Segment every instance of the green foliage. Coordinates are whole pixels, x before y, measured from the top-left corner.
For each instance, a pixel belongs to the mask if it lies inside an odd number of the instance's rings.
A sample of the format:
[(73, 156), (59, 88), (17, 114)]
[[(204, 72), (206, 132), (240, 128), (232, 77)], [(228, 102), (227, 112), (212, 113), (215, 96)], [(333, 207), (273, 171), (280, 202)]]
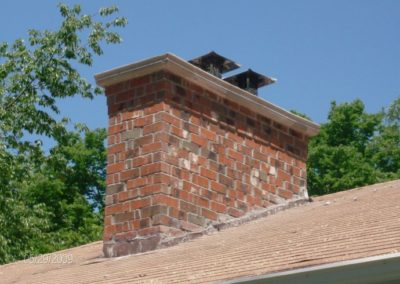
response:
[(307, 168), (308, 174), (308, 188), (310, 193), (318, 195), (352, 188), (395, 178), (400, 178), (400, 122), (399, 117), (400, 99), (396, 99), (389, 109), (376, 114), (369, 114), (365, 112), (363, 103), (359, 100), (338, 105), (333, 101), (328, 117), (328, 122), (321, 125), (320, 134), (310, 140), (309, 153)]
[(307, 120), (312, 121), (312, 119), (308, 116), (305, 114), (295, 110), (290, 110), (290, 112), (294, 114)]
[[(57, 103), (63, 98), (77, 96), (90, 99), (102, 92), (82, 77), (76, 68), (80, 66), (91, 66), (95, 56), (103, 54), (102, 43), (118, 43), (122, 40), (113, 28), (126, 26), (126, 19), (121, 17), (111, 18), (118, 10), (115, 6), (100, 9), (97, 15), (83, 15), (79, 5), (69, 7), (61, 3), (58, 7), (63, 20), (57, 30), (30, 30), (28, 40), (17, 39), (13, 44), (0, 43), (0, 248), (0, 264), (40, 253), (48, 252), (99, 239), (101, 235), (106, 153), (104, 145), (105, 130), (101, 129), (91, 131), (81, 126), (72, 131), (68, 130), (68, 118), (59, 119), (59, 109)], [(56, 142), (48, 154), (44, 153), (40, 141), (33, 141), (28, 134), (48, 136)]]
[(400, 96), (391, 105), (387, 110), (383, 110), (382, 113), (384, 119), (379, 128), (379, 135), (376, 135), (367, 148), (367, 155), (375, 167), (385, 174), (386, 177), (391, 178), (400, 178)]
[(14, 181), (13, 186), (3, 191), (0, 200), (2, 207), (0, 211), (0, 258), (2, 263), (28, 256), (57, 250), (99, 239), (102, 231), (102, 214), (104, 189), (106, 153), (104, 143), (106, 133), (104, 129), (99, 129), (92, 131), (86, 130), (82, 138), (79, 131), (69, 132), (63, 136), (63, 141), (52, 148), (47, 156), (38, 149), (34, 159), (37, 165), (31, 164), (30, 171), (24, 171), (25, 177)]
[[(78, 95), (87, 98), (91, 98), (102, 91), (94, 87), (84, 79), (74, 67), (76, 63), (89, 66), (93, 64), (93, 56), (102, 54), (101, 42), (116, 43), (122, 41), (116, 32), (110, 31), (110, 28), (126, 25), (126, 18), (116, 18), (106, 22), (102, 21), (95, 21), (91, 15), (81, 15), (81, 8), (77, 5), (71, 8), (61, 4), (59, 7), (63, 20), (58, 30), (54, 31), (44, 30), (46, 31), (30, 30), (27, 43), (21, 39), (17, 40), (11, 45), (4, 43), (0, 44), (0, 73), (0, 136), (13, 147), (25, 147), (21, 141), (25, 132), (50, 136), (54, 136), (55, 128), (59, 127), (57, 121), (51, 116), (51, 112), (60, 113), (55, 100)], [(107, 17), (117, 11), (116, 7), (100, 9), (100, 17)]]

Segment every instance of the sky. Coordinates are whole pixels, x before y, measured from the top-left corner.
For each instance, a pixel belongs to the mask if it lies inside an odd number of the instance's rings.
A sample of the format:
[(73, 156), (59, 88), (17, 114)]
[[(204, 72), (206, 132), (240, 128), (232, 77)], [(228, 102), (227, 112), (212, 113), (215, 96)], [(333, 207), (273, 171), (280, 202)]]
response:
[[(79, 68), (80, 72), (93, 83), (94, 74), (116, 67), (169, 52), (188, 60), (213, 50), (242, 65), (242, 69), (233, 71), (228, 76), (251, 67), (254, 71), (279, 79), (276, 83), (259, 90), (260, 97), (288, 110), (293, 109), (306, 114), (319, 123), (325, 122), (332, 101), (349, 102), (357, 98), (363, 101), (368, 112), (376, 112), (387, 106), (400, 95), (400, 1), (392, 0), (334, 0), (289, 0), (278, 1), (258, 0), (197, 0), (85, 1), (63, 1), (67, 4), (81, 4), (84, 13), (93, 14), (101, 7), (115, 4), (120, 8), (120, 15), (128, 18), (129, 24), (119, 31), (124, 41), (120, 44), (106, 47), (104, 55), (96, 58), (92, 68)], [(2, 0), (0, 8), (0, 41), (11, 42), (18, 38), (27, 38), (28, 29), (56, 29), (60, 22), (57, 1), (43, 0), (38, 1)], [(82, 122), (93, 128), (107, 126), (107, 113), (105, 96), (100, 96), (91, 101), (77, 98), (60, 101), (62, 114), (72, 118), (74, 122)]]

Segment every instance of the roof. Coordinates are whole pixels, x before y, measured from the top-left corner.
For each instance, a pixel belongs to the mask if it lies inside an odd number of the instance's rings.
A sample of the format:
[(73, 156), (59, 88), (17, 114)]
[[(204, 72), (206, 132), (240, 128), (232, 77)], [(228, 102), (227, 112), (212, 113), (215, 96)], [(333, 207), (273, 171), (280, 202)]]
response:
[(204, 88), (209, 90), (224, 98), (226, 98), (250, 109), (255, 112), (272, 119), (277, 122), (292, 128), (309, 136), (315, 136), (319, 131), (319, 125), (294, 114), (246, 91), (209, 73), (181, 58), (171, 53), (158, 56), (123, 66), (95, 75), (96, 83), (103, 88), (120, 82), (150, 74), (161, 70), (165, 70), (181, 76), (187, 80), (200, 85)]
[[(102, 258), (102, 242), (97, 242), (51, 254), (49, 259), (72, 255), (73, 259), (72, 264), (43, 264), (18, 262), (0, 266), (0, 278), (3, 283), (162, 283), (184, 282), (195, 283), (212, 283), (249, 276), (263, 275), (283, 271), (375, 256), (390, 255), (400, 252), (400, 180), (398, 180), (318, 197), (313, 202), (244, 224), (238, 227), (234, 227), (175, 246), (146, 253), (116, 258)], [(36, 259), (46, 262), (44, 257)]]

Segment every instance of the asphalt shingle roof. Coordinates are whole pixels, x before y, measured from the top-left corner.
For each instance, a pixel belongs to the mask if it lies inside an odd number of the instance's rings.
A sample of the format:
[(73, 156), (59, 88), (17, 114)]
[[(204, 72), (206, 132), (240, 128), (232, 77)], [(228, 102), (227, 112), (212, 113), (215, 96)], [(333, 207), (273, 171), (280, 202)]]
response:
[[(102, 258), (102, 241), (51, 254), (50, 259), (56, 254), (74, 257), (71, 264), (17, 262), (0, 266), (0, 283), (186, 283), (211, 283), (246, 276), (251, 276), (341, 261), (400, 252), (400, 180), (397, 180), (315, 198), (313, 202), (235, 227), (226, 229), (177, 246), (141, 254), (117, 258)], [(45, 258), (37, 259), (46, 262)]]

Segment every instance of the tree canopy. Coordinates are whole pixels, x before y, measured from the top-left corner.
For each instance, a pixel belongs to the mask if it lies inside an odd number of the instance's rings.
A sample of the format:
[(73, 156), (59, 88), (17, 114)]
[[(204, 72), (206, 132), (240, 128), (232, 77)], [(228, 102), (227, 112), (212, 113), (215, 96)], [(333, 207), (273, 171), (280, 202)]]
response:
[(328, 122), (321, 125), (320, 134), (310, 140), (307, 168), (308, 176), (308, 189), (311, 194), (323, 194), (348, 189), (391, 179), (400, 178), (400, 97), (387, 108), (376, 114), (367, 113), (361, 100), (340, 104), (333, 102), (328, 117)]
[[(71, 131), (68, 118), (60, 118), (59, 100), (68, 97), (79, 96), (90, 99), (101, 93), (100, 89), (91, 85), (78, 71), (79, 66), (91, 66), (95, 56), (103, 54), (102, 43), (111, 44), (120, 43), (121, 39), (115, 29), (126, 25), (126, 18), (113, 16), (119, 10), (115, 6), (101, 9), (94, 15), (83, 14), (79, 5), (70, 7), (60, 3), (59, 10), (62, 20), (58, 30), (30, 30), (27, 40), (19, 39), (12, 44), (0, 43), (0, 249), (0, 264), (42, 253), (53, 251), (99, 239), (101, 235), (106, 153), (104, 143), (106, 135), (104, 129), (89, 130), (83, 125), (78, 125)], [(55, 141), (55, 145), (46, 153), (39, 140), (33, 141), (32, 135), (47, 136)]]

